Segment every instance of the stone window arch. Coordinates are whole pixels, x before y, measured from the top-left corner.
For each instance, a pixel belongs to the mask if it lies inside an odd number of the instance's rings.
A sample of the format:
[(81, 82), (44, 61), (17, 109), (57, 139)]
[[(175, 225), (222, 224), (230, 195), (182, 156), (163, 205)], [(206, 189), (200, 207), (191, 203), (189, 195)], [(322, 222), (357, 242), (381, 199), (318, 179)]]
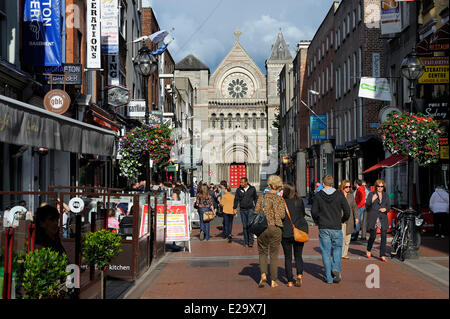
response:
[(252, 125), (254, 130), (258, 129), (257, 128), (257, 115), (258, 114), (254, 113), (252, 115), (252, 123), (253, 121)]
[(263, 113), (260, 114), (260, 119), (261, 123), (260, 124), (262, 129), (266, 128), (265, 127), (265, 114)]
[(228, 128), (231, 129), (232, 127), (232, 115), (230, 112), (228, 115)]

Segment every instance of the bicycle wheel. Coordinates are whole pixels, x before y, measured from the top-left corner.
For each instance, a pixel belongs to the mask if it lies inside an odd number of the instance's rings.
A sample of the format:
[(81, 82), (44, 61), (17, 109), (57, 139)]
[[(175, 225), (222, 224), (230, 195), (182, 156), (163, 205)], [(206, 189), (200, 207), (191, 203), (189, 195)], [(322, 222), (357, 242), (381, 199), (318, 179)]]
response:
[(403, 262), (405, 260), (407, 248), (408, 248), (409, 236), (409, 231), (408, 227), (405, 227), (404, 231), (403, 229), (403, 234), (400, 245), (400, 250), (398, 254), (400, 259)]
[(414, 231), (413, 241), (412, 241), (414, 249), (417, 250), (418, 250), (421, 244), (421, 234), (418, 230)]

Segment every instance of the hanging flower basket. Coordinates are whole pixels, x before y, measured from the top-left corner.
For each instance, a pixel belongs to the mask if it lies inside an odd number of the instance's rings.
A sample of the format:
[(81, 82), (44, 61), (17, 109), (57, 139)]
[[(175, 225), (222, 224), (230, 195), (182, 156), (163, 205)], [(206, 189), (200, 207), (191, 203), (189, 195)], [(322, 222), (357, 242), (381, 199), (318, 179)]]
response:
[(123, 158), (119, 160), (120, 171), (120, 175), (129, 178), (133, 180), (137, 180), (140, 174), (140, 169), (148, 158), (153, 160), (155, 166), (160, 167), (166, 166), (170, 158), (170, 152), (171, 148), (174, 144), (174, 140), (170, 138), (172, 130), (166, 125), (144, 125), (144, 126), (133, 129), (125, 136), (120, 139), (119, 146), (119, 155)]
[(420, 113), (416, 114), (394, 112), (388, 116), (387, 121), (383, 123), (378, 130), (385, 146), (392, 154), (401, 154), (413, 157), (421, 167), (439, 161), (439, 135), (441, 132), (436, 121), (431, 117), (426, 116)]

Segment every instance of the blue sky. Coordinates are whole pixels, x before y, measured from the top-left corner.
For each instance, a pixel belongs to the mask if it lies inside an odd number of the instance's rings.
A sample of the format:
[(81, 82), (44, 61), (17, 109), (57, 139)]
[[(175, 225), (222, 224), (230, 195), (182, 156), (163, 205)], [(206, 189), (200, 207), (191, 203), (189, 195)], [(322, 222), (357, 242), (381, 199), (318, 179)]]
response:
[(334, 0), (280, 0), (276, 1), (260, 0), (143, 0), (144, 5), (150, 5), (154, 10), (160, 29), (168, 29), (175, 28), (172, 34), (175, 39), (169, 46), (169, 50), (176, 63), (189, 54), (193, 54), (210, 67), (212, 73), (232, 47), (235, 40), (234, 32), (238, 28), (242, 33), (240, 41), (246, 51), (265, 74), (265, 60), (271, 55), (271, 46), (275, 41), (280, 27), (294, 58), (296, 43), (301, 40), (311, 40), (331, 6)]

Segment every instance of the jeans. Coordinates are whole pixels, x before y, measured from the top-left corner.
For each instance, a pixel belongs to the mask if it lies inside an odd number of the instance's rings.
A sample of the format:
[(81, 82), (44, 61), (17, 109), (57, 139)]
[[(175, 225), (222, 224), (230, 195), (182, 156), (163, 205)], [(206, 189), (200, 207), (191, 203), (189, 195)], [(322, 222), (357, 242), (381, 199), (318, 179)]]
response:
[(228, 214), (224, 213), (223, 215), (224, 225), (224, 232), (225, 238), (231, 236), (234, 216), (233, 214)]
[(352, 237), (357, 238), (359, 234), (361, 228), (362, 222), (362, 217), (364, 213), (365, 209), (364, 205), (363, 207), (359, 208), (358, 211), (358, 218), (359, 222), (356, 224), (356, 228), (354, 232), (352, 233)]
[(252, 247), (254, 240), (253, 234), (249, 232), (248, 227), (249, 222), (251, 217), (252, 217), (254, 209), (250, 209), (240, 209), (241, 221), (242, 221), (243, 229), (244, 241), (244, 245), (248, 245)]
[(327, 283), (333, 283), (333, 278), (331, 274), (332, 271), (336, 271), (340, 272), (341, 270), (342, 245), (343, 241), (342, 230), (323, 229), (319, 229), (319, 238), (320, 246), (322, 254), (322, 259), (324, 266), (325, 276)]
[(303, 263), (302, 254), (304, 243), (302, 242), (297, 242), (292, 238), (282, 238), (281, 244), (284, 252), (285, 260), (285, 269), (288, 282), (293, 282), (292, 259), (292, 251), (294, 251), (294, 256), (296, 265), (297, 275), (303, 275)]
[(202, 231), (205, 235), (205, 240), (209, 240), (210, 238), (210, 222), (204, 222), (203, 219), (203, 213), (207, 211), (211, 211), (211, 209), (209, 208), (198, 208), (198, 210), (200, 221), (200, 231)]

